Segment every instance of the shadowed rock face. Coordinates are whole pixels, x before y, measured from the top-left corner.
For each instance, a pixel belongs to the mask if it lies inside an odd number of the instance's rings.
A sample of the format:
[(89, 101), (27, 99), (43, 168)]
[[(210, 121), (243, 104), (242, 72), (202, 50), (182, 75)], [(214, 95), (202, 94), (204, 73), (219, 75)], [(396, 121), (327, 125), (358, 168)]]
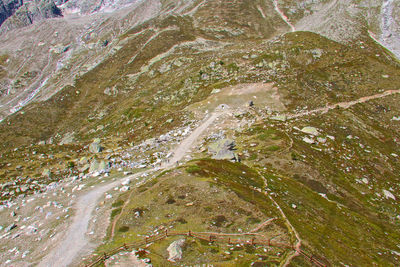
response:
[(24, 27), (45, 19), (64, 16), (62, 14), (74, 14), (76, 13), (81, 15), (94, 13), (97, 12), (111, 12), (125, 7), (132, 4), (141, 1), (139, 0), (122, 0), (118, 1), (106, 0), (88, 0), (84, 1), (76, 0), (28, 0), (24, 2), (23, 0), (0, 0), (0, 34), (12, 30)]
[(23, 1), (21, 0), (0, 0), (0, 25), (8, 18), (14, 14), (14, 13), (19, 7), (23, 5)]
[(40, 0), (38, 1), (34, 1), (28, 2), (24, 4), (22, 2), (18, 9), (14, 11), (15, 13), (10, 15), (8, 19), (1, 25), (0, 29), (0, 33), (19, 28), (27, 26), (41, 20), (51, 18), (63, 16), (61, 11), (52, 0)]

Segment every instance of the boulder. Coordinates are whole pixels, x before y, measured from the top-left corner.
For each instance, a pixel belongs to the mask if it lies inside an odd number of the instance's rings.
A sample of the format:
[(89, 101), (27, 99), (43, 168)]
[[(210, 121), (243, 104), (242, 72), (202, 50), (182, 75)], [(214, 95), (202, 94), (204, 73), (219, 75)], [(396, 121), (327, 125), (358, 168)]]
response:
[(386, 199), (390, 199), (388, 198), (395, 200), (396, 200), (396, 198), (391, 192), (387, 190), (383, 190), (384, 195)]
[(312, 135), (316, 136), (319, 135), (319, 131), (316, 128), (308, 126), (307, 127), (303, 127), (301, 130), (301, 132)]
[(305, 137), (304, 136), (303, 141), (309, 144), (314, 144), (315, 142), (315, 140), (311, 138), (307, 137)]
[(285, 122), (287, 119), (286, 115), (275, 115), (277, 116), (272, 116), (271, 119), (274, 120), (281, 121)]
[(103, 160), (99, 161), (95, 159), (91, 162), (89, 170), (90, 173), (99, 172), (106, 172), (109, 167), (109, 162), (107, 162)]
[(80, 165), (84, 165), (88, 163), (89, 161), (90, 160), (86, 157), (82, 157), (82, 159), (81, 157), (78, 163)]
[(59, 144), (60, 145), (70, 144), (74, 142), (74, 132), (69, 132), (71, 133), (66, 133), (62, 139)]
[(235, 149), (235, 144), (233, 140), (227, 139), (223, 139), (219, 140), (214, 143), (210, 144), (208, 149), (211, 154), (213, 159), (224, 160), (238, 160), (238, 159), (237, 155), (233, 152)]
[(168, 260), (172, 262), (175, 262), (180, 260), (181, 258), (182, 260), (182, 246), (184, 245), (185, 241), (185, 239), (181, 239), (171, 243), (167, 249), (169, 256)]
[(42, 176), (50, 178), (52, 174), (50, 170), (48, 169), (44, 169), (42, 173)]
[(89, 151), (92, 153), (98, 153), (102, 151), (103, 149), (101, 145), (100, 144), (100, 139), (96, 138), (97, 139), (94, 139), (92, 143), (89, 146)]
[(130, 186), (126, 185), (124, 187), (123, 185), (120, 189), (121, 192), (125, 192), (129, 190), (130, 190)]
[(17, 225), (13, 223), (12, 224), (5, 228), (5, 232), (9, 232), (15, 228), (17, 227)]

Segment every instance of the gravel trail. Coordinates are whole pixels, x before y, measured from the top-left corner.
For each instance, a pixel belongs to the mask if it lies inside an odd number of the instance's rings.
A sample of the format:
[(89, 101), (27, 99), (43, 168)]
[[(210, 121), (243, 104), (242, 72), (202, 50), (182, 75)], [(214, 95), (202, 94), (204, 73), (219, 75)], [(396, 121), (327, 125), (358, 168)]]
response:
[[(114, 182), (99, 186), (79, 197), (74, 205), (75, 214), (70, 225), (66, 231), (61, 242), (54, 247), (42, 260), (37, 266), (56, 266), (61, 267), (71, 265), (78, 257), (82, 256), (82, 251), (86, 251), (92, 247), (86, 235), (88, 228), (89, 222), (92, 216), (92, 213), (100, 199), (105, 193), (115, 187), (120, 185), (122, 178), (128, 178), (126, 177), (122, 177)], [(160, 167), (145, 171), (129, 176), (129, 178), (135, 178), (141, 175), (162, 169), (167, 169), (171, 168), (183, 158), (195, 142), (200, 136), (218, 117), (226, 112), (222, 110), (220, 111), (216, 110), (193, 131), (187, 138), (183, 140), (173, 152), (173, 157), (169, 162)]]

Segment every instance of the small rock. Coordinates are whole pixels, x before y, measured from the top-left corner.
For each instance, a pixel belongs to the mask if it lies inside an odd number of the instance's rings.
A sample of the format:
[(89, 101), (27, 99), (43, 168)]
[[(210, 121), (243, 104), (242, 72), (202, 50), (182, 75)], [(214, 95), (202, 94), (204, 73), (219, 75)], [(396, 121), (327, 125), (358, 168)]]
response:
[(46, 168), (46, 169), (43, 170), (42, 175), (42, 176), (50, 178), (52, 174), (50, 170)]
[(98, 153), (102, 151), (103, 149), (100, 144), (100, 139), (95, 139), (89, 146), (89, 151), (92, 153)]
[(26, 185), (22, 185), (20, 188), (21, 192), (26, 192), (28, 190), (28, 186)]
[(390, 191), (384, 190), (383, 191), (384, 195), (386, 199), (392, 198), (390, 199), (396, 200), (396, 198)]
[(182, 260), (182, 246), (184, 245), (185, 241), (185, 239), (181, 239), (171, 243), (167, 249), (168, 253), (169, 251), (169, 256), (168, 260), (172, 262), (175, 262), (180, 260), (181, 258)]
[(286, 115), (275, 115), (277, 116), (272, 116), (271, 118), (272, 120), (283, 121), (283, 122), (286, 121), (287, 118)]
[(103, 161), (105, 160), (100, 161), (97, 161), (96, 159), (91, 162), (89, 170), (90, 173), (99, 172), (99, 173), (104, 172), (108, 169), (110, 165), (109, 162)]
[(394, 121), (400, 121), (400, 116), (395, 117), (397, 116), (393, 116), (392, 119)]
[[(63, 138), (59, 144), (61, 145), (70, 144), (74, 142), (74, 132), (70, 132), (72, 133), (66, 133)], [(47, 143), (51, 144), (52, 143), (52, 139), (51, 141), (51, 143), (49, 139), (49, 142)]]
[(17, 225), (13, 223), (14, 224), (12, 224), (5, 228), (5, 232), (9, 232), (17, 227)]
[(125, 179), (121, 184), (124, 185), (122, 186), (129, 185), (131, 181), (130, 178)]
[(126, 186), (122, 186), (120, 189), (121, 192), (125, 192), (129, 190), (130, 188), (130, 186), (124, 185)]
[(305, 138), (304, 136), (303, 141), (309, 144), (314, 144), (315, 142), (312, 138), (306, 137)]
[(319, 133), (317, 129), (313, 127), (307, 126), (305, 128), (304, 126), (301, 130), (301, 132), (312, 135), (316, 136), (320, 134)]
[(335, 137), (333, 136), (327, 135), (327, 137), (333, 141), (335, 140)]

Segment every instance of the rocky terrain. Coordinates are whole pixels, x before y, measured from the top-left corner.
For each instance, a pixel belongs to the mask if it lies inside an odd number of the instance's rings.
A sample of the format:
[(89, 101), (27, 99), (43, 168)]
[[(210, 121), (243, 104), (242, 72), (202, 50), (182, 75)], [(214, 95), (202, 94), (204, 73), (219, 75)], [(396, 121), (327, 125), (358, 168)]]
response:
[[(38, 0), (24, 2), (0, 1), (0, 187), (0, 241), (2, 266), (76, 266), (89, 263), (106, 253), (105, 266), (163, 266), (208, 264), (214, 266), (314, 266), (319, 262), (329, 266), (396, 266), (400, 259), (399, 159), (400, 153), (400, 51), (400, 7), (398, 1), (386, 0), (349, 1), (341, 0), (298, 1), (280, 0), (263, 1), (245, 0), (182, 0), (60, 1)], [(110, 256), (111, 251), (127, 244), (141, 242), (168, 231), (185, 233), (190, 232), (241, 239), (243, 245), (198, 239), (192, 236), (172, 236)], [(253, 245), (249, 236), (275, 242), (282, 246)]]

